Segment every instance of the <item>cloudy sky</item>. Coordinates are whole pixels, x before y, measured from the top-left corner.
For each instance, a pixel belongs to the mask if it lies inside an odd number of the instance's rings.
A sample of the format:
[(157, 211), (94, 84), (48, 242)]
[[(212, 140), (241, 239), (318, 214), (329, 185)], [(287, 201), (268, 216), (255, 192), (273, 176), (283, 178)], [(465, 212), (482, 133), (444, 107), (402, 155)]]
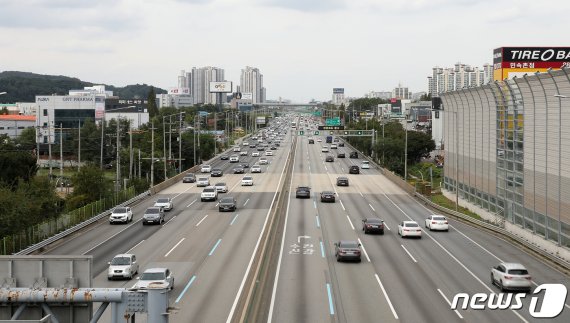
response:
[(414, 92), (427, 91), (427, 77), (434, 66), (453, 66), (457, 61), (479, 67), (492, 61), (492, 49), (503, 46), (570, 46), (570, 0), (242, 0), (0, 0), (0, 71), (11, 70), (76, 77), (82, 80), (119, 86), (143, 82), (163, 88), (175, 87), (179, 71), (208, 65), (224, 68), (227, 80), (239, 83), (240, 70), (247, 65), (257, 67), (262, 71), (268, 99), (287, 98), (298, 103), (313, 99), (330, 101), (333, 87), (344, 87), (346, 96), (359, 97), (371, 90), (380, 91), (391, 90), (400, 83)]

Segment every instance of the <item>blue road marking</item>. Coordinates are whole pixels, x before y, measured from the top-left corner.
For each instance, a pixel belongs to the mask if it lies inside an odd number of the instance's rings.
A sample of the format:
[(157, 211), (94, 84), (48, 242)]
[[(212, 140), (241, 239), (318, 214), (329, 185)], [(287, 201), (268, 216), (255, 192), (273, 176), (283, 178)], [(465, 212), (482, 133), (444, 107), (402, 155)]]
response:
[(320, 216), (316, 215), (316, 222), (317, 228), (320, 228), (320, 224), (319, 217)]
[(334, 315), (334, 309), (332, 297), (330, 284), (328, 282), (327, 284), (327, 289), (329, 304), (329, 310), (331, 315)]
[(322, 258), (325, 258), (324, 246), (322, 241), (320, 241), (321, 254)]
[(222, 239), (219, 239), (215, 245), (210, 252), (209, 255), (210, 257), (214, 252), (216, 248), (217, 248), (220, 243)]
[(234, 225), (233, 224), (239, 215), (240, 214), (236, 214), (230, 224), (230, 225)]
[(175, 303), (177, 303), (181, 300), (183, 296), (189, 288), (193, 282), (196, 278), (196, 276), (194, 275), (185, 287), (181, 293), (176, 300)]

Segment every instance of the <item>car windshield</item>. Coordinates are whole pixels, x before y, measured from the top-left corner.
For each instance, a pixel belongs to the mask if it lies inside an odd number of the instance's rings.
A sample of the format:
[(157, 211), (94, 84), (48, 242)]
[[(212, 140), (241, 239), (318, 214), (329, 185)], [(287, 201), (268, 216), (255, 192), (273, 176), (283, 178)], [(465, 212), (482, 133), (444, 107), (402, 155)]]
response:
[(346, 242), (341, 242), (340, 248), (358, 248), (358, 246), (357, 242), (351, 241), (344, 241)]
[(210, 165), (204, 165), (201, 167), (206, 168), (210, 168)]
[(128, 257), (116, 257), (112, 259), (111, 264), (112, 265), (129, 265), (130, 263), (130, 258)]
[(140, 280), (165, 280), (165, 274), (162, 272), (145, 272), (141, 275)]
[(525, 269), (512, 269), (507, 271), (509, 272), (507, 273), (514, 275), (528, 275), (528, 271)]
[(252, 180), (252, 177), (244, 177), (243, 180)]
[(197, 180), (199, 181), (208, 181), (208, 178), (202, 177)]
[(408, 227), (417, 227), (420, 226), (416, 223), (405, 223), (405, 226)]
[(168, 203), (169, 201), (169, 199), (167, 198), (159, 198), (158, 200), (157, 198), (157, 203)]
[(220, 203), (231, 203), (235, 202), (233, 200), (233, 198), (229, 198), (225, 197), (227, 198), (223, 198)]
[(149, 208), (148, 210), (147, 208), (146, 214), (157, 214), (159, 213), (159, 209), (157, 208)]
[(379, 219), (371, 218), (373, 219), (367, 219), (368, 224), (369, 223), (376, 224), (381, 224), (383, 221)]
[(127, 212), (125, 207), (118, 207), (114, 209), (114, 213), (125, 213)]
[(226, 186), (226, 184), (224, 183), (216, 183), (215, 186)]
[(298, 190), (309, 190), (309, 188), (307, 187), (298, 187)]
[(204, 192), (213, 192), (216, 190), (213, 188), (206, 188), (205, 187)]
[(211, 170), (216, 172), (217, 171), (221, 171), (221, 169), (219, 169), (215, 168), (217, 169), (213, 169)]

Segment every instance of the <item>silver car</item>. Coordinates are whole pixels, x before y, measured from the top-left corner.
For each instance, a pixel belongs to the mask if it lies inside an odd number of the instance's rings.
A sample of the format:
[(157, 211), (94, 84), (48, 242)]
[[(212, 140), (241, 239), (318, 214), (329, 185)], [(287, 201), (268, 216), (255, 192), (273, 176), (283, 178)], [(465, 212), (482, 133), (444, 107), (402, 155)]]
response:
[(167, 268), (149, 268), (144, 271), (137, 282), (133, 287), (135, 289), (147, 289), (151, 285), (162, 285), (166, 288), (170, 290), (174, 289), (174, 278), (171, 271)]
[(108, 279), (111, 280), (117, 278), (123, 278), (132, 279), (133, 276), (138, 273), (139, 266), (134, 254), (119, 254), (114, 257), (108, 264), (109, 265), (108, 272)]
[(164, 222), (165, 216), (162, 208), (158, 207), (148, 207), (143, 216), (142, 223), (144, 226), (148, 223), (158, 224), (162, 224)]
[(497, 285), (502, 291), (511, 290), (521, 290), (530, 291), (532, 287), (532, 279), (527, 270), (522, 264), (516, 263), (506, 263), (502, 262), (496, 266), (491, 269), (491, 280), (492, 284)]

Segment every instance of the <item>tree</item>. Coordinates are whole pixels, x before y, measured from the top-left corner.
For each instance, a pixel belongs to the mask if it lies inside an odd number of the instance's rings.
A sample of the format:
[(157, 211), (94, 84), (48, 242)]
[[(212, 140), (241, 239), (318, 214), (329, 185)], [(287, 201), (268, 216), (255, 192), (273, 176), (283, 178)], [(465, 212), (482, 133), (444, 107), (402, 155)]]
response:
[(81, 168), (72, 178), (74, 189), (66, 206), (69, 209), (73, 209), (95, 201), (105, 197), (109, 195), (111, 186), (109, 181), (105, 177), (103, 170), (93, 165), (89, 165)]
[(151, 86), (147, 96), (149, 117), (152, 118), (158, 115), (159, 113), (158, 108), (156, 104), (156, 94), (154, 89), (155, 88)]
[(8, 138), (2, 139), (0, 136), (0, 169), (2, 170), (0, 173), (0, 182), (4, 182), (13, 189), (17, 187), (19, 179), (21, 179), (27, 182), (37, 173), (37, 164), (35, 156), (29, 151), (21, 150), (18, 146), (13, 144)]
[(431, 98), (431, 93), (427, 94), (423, 94), (420, 98), (420, 101), (431, 101), (432, 97)]

